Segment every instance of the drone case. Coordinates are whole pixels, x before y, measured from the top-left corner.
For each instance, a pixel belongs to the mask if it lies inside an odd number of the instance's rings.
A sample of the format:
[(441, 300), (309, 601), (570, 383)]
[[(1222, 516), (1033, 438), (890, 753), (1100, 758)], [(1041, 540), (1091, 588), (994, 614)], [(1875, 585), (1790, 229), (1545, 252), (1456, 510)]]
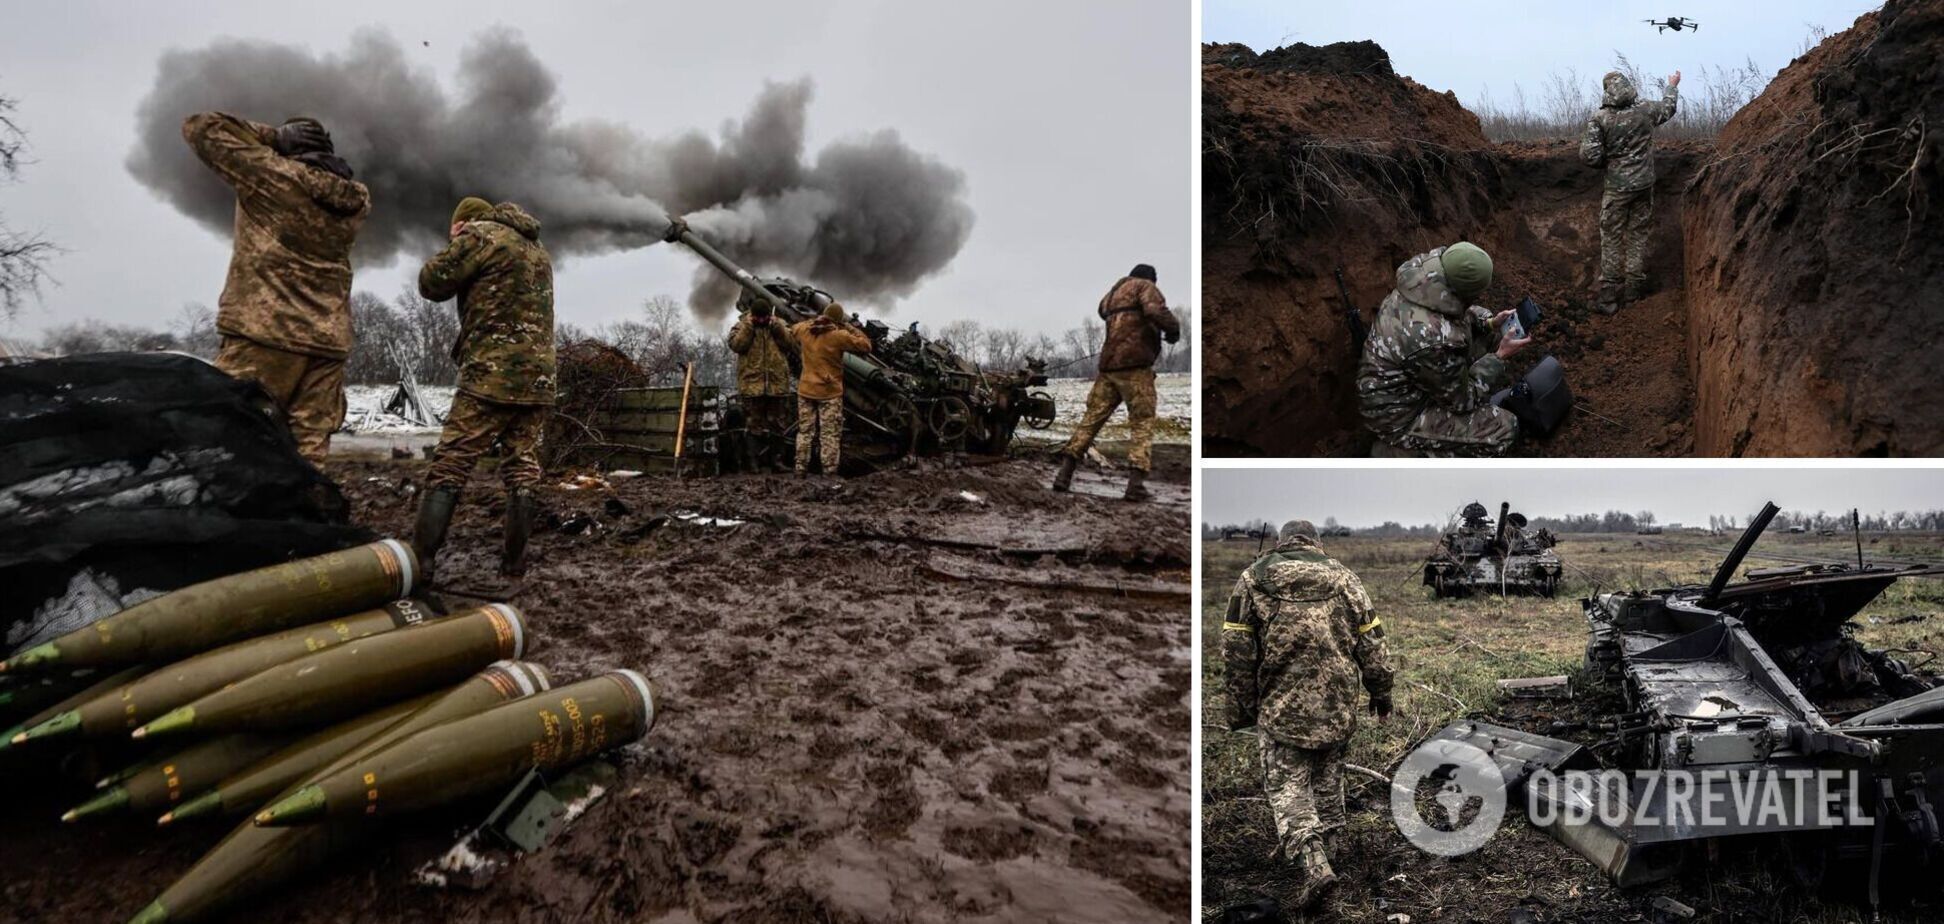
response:
[(1514, 414), (1528, 432), (1542, 435), (1550, 433), (1564, 420), (1575, 402), (1566, 381), (1563, 367), (1554, 356), (1548, 355), (1511, 387), (1500, 391), (1493, 396), (1492, 403)]

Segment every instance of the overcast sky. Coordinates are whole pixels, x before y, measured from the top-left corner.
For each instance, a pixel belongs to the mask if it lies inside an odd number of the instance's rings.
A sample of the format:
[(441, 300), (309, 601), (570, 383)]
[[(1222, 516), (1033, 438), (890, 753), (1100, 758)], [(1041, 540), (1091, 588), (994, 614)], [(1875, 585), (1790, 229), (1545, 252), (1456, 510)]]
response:
[[(1509, 104), (1514, 85), (1522, 85), (1535, 105), (1550, 75), (1574, 69), (1588, 82), (1588, 93), (1597, 97), (1597, 80), (1610, 67), (1618, 50), (1648, 74), (1665, 75), (1679, 68), (1688, 79), (1705, 67), (1737, 67), (1752, 59), (1771, 76), (1798, 54), (1812, 23), (1837, 33), (1880, 4), (1861, 0), (1775, 0), (1727, 3), (1704, 0), (1630, 0), (1626, 2), (1564, 3), (1550, 1), (1498, 2), (1479, 0), (1460, 4), (1373, 0), (1346, 3), (1279, 0), (1204, 0), (1204, 42), (1240, 42), (1260, 51), (1296, 42), (1315, 44), (1372, 39), (1389, 51), (1395, 70), (1437, 91), (1451, 91), (1470, 106), (1489, 88), (1495, 100)], [(1700, 30), (1660, 33), (1642, 20), (1687, 16), (1701, 22)]]
[[(38, 231), (67, 250), (51, 266), (58, 283), (0, 334), (31, 337), (50, 325), (86, 318), (164, 326), (185, 302), (216, 303), (230, 245), (153, 197), (125, 169), (137, 103), (148, 91), (164, 48), (201, 48), (217, 37), (254, 38), (340, 53), (354, 31), (375, 26), (391, 31), (427, 67), (449, 79), (465, 41), (492, 24), (514, 28), (559, 77), (565, 119), (610, 118), (659, 138), (741, 117), (766, 80), (814, 79), (807, 148), (814, 153), (830, 140), (891, 128), (913, 147), (965, 172), (977, 224), (957, 260), (899, 307), (892, 319), (942, 324), (958, 317), (1053, 334), (1078, 324), (1112, 282), (1138, 261), (1154, 264), (1172, 304), (1185, 305), (1189, 295), (1192, 11), (1182, 0), (938, 3), (862, 0), (799, 3), (423, 2), (344, 0), (322, 5), (221, 2), (166, 4), (75, 0), (14, 6), (0, 32), (0, 94), (19, 99), (16, 121), (30, 134), (32, 159), (18, 184), (0, 188), (0, 214), (15, 230)], [(686, 295), (695, 261), (686, 251), (654, 249), (564, 261), (557, 278), (557, 317), (588, 326), (629, 318), (651, 294)], [(389, 297), (417, 272), (413, 264), (359, 268), (355, 286)], [(273, 122), (288, 112), (244, 114)]]
[(1611, 510), (1654, 512), (1661, 523), (1706, 524), (1709, 514), (1729, 515), (1744, 523), (1769, 500), (1786, 510), (1835, 512), (1856, 507), (1867, 513), (1926, 510), (1944, 507), (1944, 470), (1876, 469), (1663, 468), (1621, 469), (1471, 469), (1204, 469), (1202, 481), (1203, 522), (1226, 526), (1264, 518), (1275, 523), (1303, 517), (1319, 524), (1332, 515), (1346, 526), (1363, 527), (1393, 521), (1407, 525), (1444, 522), (1447, 516), (1474, 499), (1495, 510), (1502, 500), (1529, 516), (1554, 516)]

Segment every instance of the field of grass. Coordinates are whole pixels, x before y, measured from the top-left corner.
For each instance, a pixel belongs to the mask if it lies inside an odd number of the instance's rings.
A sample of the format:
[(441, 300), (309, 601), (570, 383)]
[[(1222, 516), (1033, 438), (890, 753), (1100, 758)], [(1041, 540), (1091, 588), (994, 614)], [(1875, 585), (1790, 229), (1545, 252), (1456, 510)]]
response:
[[(1362, 722), (1351, 743), (1347, 760), (1387, 774), (1422, 738), (1463, 715), (1497, 716), (1496, 679), (1579, 672), (1587, 628), (1577, 600), (1594, 592), (1705, 582), (1735, 536), (1679, 535), (1569, 535), (1556, 548), (1567, 569), (1559, 596), (1436, 600), (1418, 581), (1418, 568), (1431, 545), (1424, 539), (1335, 538), (1322, 542), (1325, 551), (1358, 573), (1383, 620), (1396, 673), (1395, 712), (1388, 723)], [(1509, 821), (1482, 850), (1449, 861), (1423, 854), (1403, 841), (1389, 819), (1387, 793), (1380, 785), (1349, 776), (1351, 831), (1335, 862), (1342, 884), (1319, 920), (1382, 921), (1404, 913), (1413, 921), (1502, 921), (1522, 907), (1540, 921), (1655, 920), (1647, 902), (1664, 893), (1698, 909), (1696, 920), (1721, 922), (1782, 919), (1827, 922), (1866, 920), (1867, 908), (1843, 897), (1800, 894), (1763, 850), (1725, 851), (1674, 883), (1621, 894), (1584, 859), (1521, 821)], [(1203, 543), (1203, 920), (1213, 920), (1227, 905), (1266, 895), (1287, 901), (1295, 885), (1272, 858), (1274, 824), (1260, 793), (1256, 739), (1222, 728), (1220, 622), (1236, 575), (1256, 556), (1254, 540)], [(1857, 637), (1868, 646), (1944, 650), (1944, 579), (1898, 581), (1856, 618)], [(1778, 566), (1786, 558), (1855, 559), (1851, 536), (1784, 535), (1764, 538), (1744, 567)], [(1865, 558), (1944, 559), (1944, 535), (1865, 535)], [(1887, 908), (1886, 920), (1934, 920), (1934, 910)], [(1892, 624), (1889, 620), (1912, 615), (1925, 618)]]

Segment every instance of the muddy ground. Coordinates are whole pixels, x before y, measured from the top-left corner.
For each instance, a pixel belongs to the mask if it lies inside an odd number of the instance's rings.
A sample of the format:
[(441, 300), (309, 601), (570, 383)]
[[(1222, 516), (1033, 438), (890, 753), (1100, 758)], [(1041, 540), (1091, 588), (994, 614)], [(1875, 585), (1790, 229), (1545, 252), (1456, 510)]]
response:
[[(481, 892), (438, 892), (406, 884), (408, 868), (448, 832), (429, 823), (233, 916), (234, 920), (522, 921), (753, 922), (976, 921), (1176, 921), (1189, 912), (1189, 502), (1185, 454), (1162, 456), (1155, 503), (1132, 505), (1118, 499), (1119, 480), (1084, 471), (1071, 497), (1046, 490), (1054, 465), (1044, 456), (979, 465), (940, 462), (843, 481), (781, 477), (633, 478), (604, 489), (543, 491), (547, 525), (534, 539), (529, 582), (513, 597), (534, 630), (530, 656), (564, 681), (614, 667), (639, 667), (664, 690), (664, 710), (649, 740), (620, 753), (621, 785), (543, 852), (527, 857)], [(163, 833), (136, 819), (64, 828), (53, 819), (86, 788), (68, 780), (44, 797), (10, 799), (0, 820), (0, 920), (124, 920), (223, 835), (219, 825)], [(333, 462), (361, 521), (388, 535), (407, 536), (420, 462)], [(441, 583), (475, 588), (488, 580), (497, 557), (497, 492), (476, 480), (441, 563)], [(746, 521), (732, 528), (683, 521), (675, 511)]]
[[(1587, 626), (1576, 599), (1595, 591), (1704, 581), (1734, 537), (1565, 535), (1556, 549), (1567, 567), (1558, 597), (1435, 599), (1418, 579), (1431, 539), (1354, 537), (1322, 540), (1324, 551), (1357, 572), (1384, 621), (1396, 679), (1396, 711), (1388, 723), (1361, 722), (1350, 743), (1347, 760), (1388, 773), (1424, 738), (1460, 717), (1473, 717), (1589, 745), (1603, 762), (1617, 755), (1598, 746), (1603, 735), (1572, 724), (1623, 710), (1615, 692), (1579, 673)], [(1348, 774), (1349, 832), (1333, 863), (1343, 884), (1310, 920), (1325, 922), (1384, 922), (1401, 913), (1411, 921), (1545, 924), (1674, 921), (1655, 908), (1655, 899), (1668, 898), (1694, 909), (1693, 921), (1726, 924), (1783, 921), (1846, 924), (1871, 920), (1856, 866), (1833, 867), (1815, 888), (1799, 883), (1775, 837), (1738, 837), (1688, 855), (1676, 880), (1627, 890), (1615, 888), (1593, 864), (1513, 814), (1479, 851), (1449, 860), (1410, 846), (1391, 823), (1385, 786)], [(1202, 921), (1217, 923), (1228, 906), (1264, 897), (1292, 902), (1301, 884), (1276, 858), (1272, 817), (1259, 789), (1259, 759), (1254, 736), (1232, 732), (1218, 724), (1224, 691), (1218, 627), (1233, 577), (1256, 556), (1252, 540), (1203, 543), (1203, 695), (1208, 708), (1202, 729)], [(1868, 646), (1944, 650), (1944, 581), (1916, 579), (1896, 582), (1855, 618), (1856, 636)], [(1944, 903), (1933, 874), (1904, 869), (1886, 873), (1885, 922), (1936, 921)], [(1796, 557), (1841, 560), (1854, 554), (1850, 536), (1767, 536), (1756, 545), (1750, 566), (1781, 563)], [(1501, 700), (1494, 685), (1499, 678), (1574, 673), (1575, 697), (1572, 702), (1539, 704)], [(1914, 560), (1944, 560), (1944, 536), (1920, 532), (1865, 536), (1867, 555)]]

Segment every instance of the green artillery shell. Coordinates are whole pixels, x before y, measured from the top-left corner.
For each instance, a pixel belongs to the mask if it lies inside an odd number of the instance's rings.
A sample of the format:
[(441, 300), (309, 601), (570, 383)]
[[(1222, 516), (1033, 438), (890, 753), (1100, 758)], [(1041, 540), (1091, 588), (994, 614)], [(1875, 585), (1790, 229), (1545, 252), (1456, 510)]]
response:
[(28, 718), (26, 722), (0, 733), (0, 752), (27, 740), (22, 736), (25, 729), (38, 724), (137, 678), (147, 672), (147, 667), (135, 666), (108, 674), (75, 695)]
[(294, 658), (346, 642), (422, 623), (436, 616), (424, 603), (409, 599), (392, 602), (384, 607), (243, 641), (176, 662), (26, 730), (27, 739), (76, 734), (92, 736), (121, 735), (183, 705)]
[(25, 719), (99, 682), (101, 671), (95, 671), (85, 676), (77, 677), (54, 675), (15, 678), (20, 682), (6, 685), (0, 692), (0, 723), (9, 724), (16, 720)]
[[(328, 823), (289, 828), (260, 828), (246, 822), (231, 833), (133, 919), (132, 924), (196, 921), (324, 864), (331, 857), (364, 841), (380, 828), (360, 818), (347, 823)], [(334, 761), (333, 767), (345, 765), (359, 755), (431, 727), (471, 715), (513, 699), (548, 690), (547, 676), (537, 665), (501, 661), (387, 728), (351, 754)]]
[(191, 730), (206, 734), (234, 731), (266, 731), (318, 725), (459, 682), (497, 659), (518, 657), (523, 651), (525, 630), (517, 610), (505, 604), (494, 604), (406, 629), (363, 638), (295, 658), (182, 706), (135, 730), (134, 738)]
[(326, 819), (387, 816), (434, 807), (509, 787), (530, 770), (549, 772), (644, 737), (655, 723), (655, 703), (650, 685), (640, 674), (623, 669), (432, 728), (352, 760), (347, 766), (321, 776), (257, 813), (255, 823), (267, 826), (303, 824)]
[(167, 757), (121, 782), (103, 789), (93, 798), (63, 815), (62, 820), (68, 822), (113, 811), (153, 812), (174, 804), (186, 794), (197, 792), (290, 743), (296, 737), (292, 734), (266, 735), (244, 733), (221, 736), (199, 743)]
[(183, 790), (195, 796), (185, 801), (173, 790), (168, 801), (155, 807), (175, 806), (157, 822), (163, 825), (188, 818), (222, 812), (242, 812), (255, 810), (272, 797), (352, 751), (405, 716), (442, 695), (437, 692), (348, 719), (304, 737), (216, 780), (203, 779), (196, 788)]
[(410, 548), (394, 539), (210, 580), (132, 606), (95, 623), (0, 662), (0, 672), (145, 662), (168, 663), (234, 641), (369, 608), (410, 595), (418, 568)]

